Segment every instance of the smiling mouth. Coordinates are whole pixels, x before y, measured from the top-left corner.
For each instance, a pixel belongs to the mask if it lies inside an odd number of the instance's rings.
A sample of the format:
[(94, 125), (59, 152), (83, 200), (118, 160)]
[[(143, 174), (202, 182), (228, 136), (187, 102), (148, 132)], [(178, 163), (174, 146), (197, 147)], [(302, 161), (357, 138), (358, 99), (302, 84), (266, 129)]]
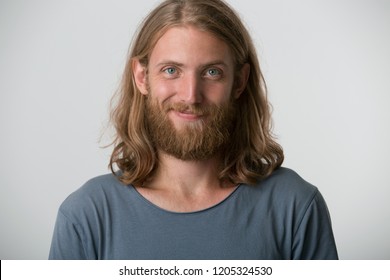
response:
[(175, 104), (173, 104), (167, 108), (166, 107), (166, 111), (172, 111), (179, 114), (190, 115), (192, 115), (200, 117), (206, 114), (204, 108), (201, 108), (197, 106), (194, 106), (178, 103)]
[(207, 107), (204, 107), (198, 104), (192, 105), (181, 103), (173, 103), (169, 104), (166, 104), (165, 108), (164, 108), (166, 113), (168, 113), (172, 114), (178, 118), (187, 121), (195, 121), (204, 120), (207, 116), (209, 112)]
[(202, 114), (196, 113), (192, 111), (178, 111), (174, 110), (174, 113), (181, 118), (188, 120), (195, 120), (193, 121), (203, 118), (204, 115)]
[(177, 110), (178, 113), (191, 115), (195, 115), (201, 117), (199, 116), (203, 116), (203, 113), (194, 111), (192, 110)]

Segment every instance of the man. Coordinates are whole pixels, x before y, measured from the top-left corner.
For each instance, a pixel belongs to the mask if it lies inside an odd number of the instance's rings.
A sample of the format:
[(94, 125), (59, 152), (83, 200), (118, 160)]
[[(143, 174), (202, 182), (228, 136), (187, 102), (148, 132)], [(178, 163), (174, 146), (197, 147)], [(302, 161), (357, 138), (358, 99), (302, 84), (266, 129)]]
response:
[(117, 132), (110, 164), (113, 173), (92, 179), (65, 200), (59, 211), (49, 258), (54, 259), (338, 259), (326, 204), (318, 190), (289, 169), (280, 167), (283, 161), (283, 149), (273, 140), (270, 128), (270, 112), (263, 79), (253, 44), (247, 31), (234, 11), (220, 0), (169, 0), (161, 3), (145, 20), (134, 42), (124, 74), (118, 102), (112, 113), (112, 120)]

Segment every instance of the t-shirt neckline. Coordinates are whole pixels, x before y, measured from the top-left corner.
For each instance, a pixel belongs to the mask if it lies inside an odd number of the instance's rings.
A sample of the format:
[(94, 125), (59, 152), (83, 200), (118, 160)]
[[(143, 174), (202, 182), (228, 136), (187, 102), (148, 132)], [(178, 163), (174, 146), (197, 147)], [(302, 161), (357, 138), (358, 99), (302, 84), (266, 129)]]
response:
[(234, 189), (232, 192), (219, 202), (211, 206), (207, 207), (206, 208), (192, 211), (182, 212), (169, 210), (161, 207), (152, 202), (145, 197), (136, 189), (134, 185), (129, 185), (130, 188), (134, 191), (138, 198), (149, 206), (153, 207), (155, 209), (159, 210), (160, 212), (164, 212), (169, 214), (180, 215), (188, 215), (197, 214), (210, 211), (215, 208), (216, 208), (221, 205), (226, 203), (228, 201), (237, 193), (239, 189), (241, 189), (242, 184), (238, 184)]

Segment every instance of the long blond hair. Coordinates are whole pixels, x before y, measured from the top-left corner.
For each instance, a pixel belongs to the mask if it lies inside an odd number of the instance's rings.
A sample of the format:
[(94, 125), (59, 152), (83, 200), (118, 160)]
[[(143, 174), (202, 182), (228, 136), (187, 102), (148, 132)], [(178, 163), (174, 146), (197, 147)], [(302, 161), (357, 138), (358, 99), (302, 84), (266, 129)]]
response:
[[(223, 155), (222, 166), (219, 176), (221, 180), (227, 180), (234, 183), (243, 183), (252, 184), (268, 175), (282, 164), (284, 157), (282, 148), (273, 138), (271, 130), (271, 114), (267, 96), (266, 84), (260, 70), (258, 58), (250, 35), (235, 12), (227, 4), (220, 0), (168, 0), (163, 2), (148, 15), (143, 22), (133, 43), (124, 72), (120, 89), (111, 114), (111, 120), (116, 130), (116, 136), (113, 143), (114, 147), (109, 164), (112, 171), (125, 184), (142, 184), (148, 177), (152, 175), (158, 164), (157, 152), (151, 141), (146, 128), (145, 117), (145, 98), (137, 88), (133, 77), (132, 64), (133, 59), (137, 59), (146, 67), (153, 48), (160, 37), (170, 28), (176, 26), (191, 25), (206, 31), (210, 32), (227, 43), (233, 54), (237, 71), (247, 62), (250, 66), (250, 74), (246, 88), (238, 100), (237, 117), (236, 125), (230, 143)], [(119, 168), (120, 172), (115, 172), (115, 165)]]

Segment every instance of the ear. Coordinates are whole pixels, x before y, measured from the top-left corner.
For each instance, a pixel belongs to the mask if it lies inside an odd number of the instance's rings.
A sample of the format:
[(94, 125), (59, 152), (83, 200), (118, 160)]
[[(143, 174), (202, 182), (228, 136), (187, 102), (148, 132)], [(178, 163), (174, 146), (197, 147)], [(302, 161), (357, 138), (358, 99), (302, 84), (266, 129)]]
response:
[(245, 63), (239, 71), (239, 73), (236, 78), (237, 80), (235, 81), (234, 98), (237, 99), (238, 99), (245, 89), (249, 78), (250, 70), (250, 65), (247, 63)]
[(135, 82), (138, 89), (143, 95), (147, 95), (148, 93), (147, 78), (146, 67), (140, 63), (139, 59), (133, 59), (132, 61), (132, 65), (133, 77)]

